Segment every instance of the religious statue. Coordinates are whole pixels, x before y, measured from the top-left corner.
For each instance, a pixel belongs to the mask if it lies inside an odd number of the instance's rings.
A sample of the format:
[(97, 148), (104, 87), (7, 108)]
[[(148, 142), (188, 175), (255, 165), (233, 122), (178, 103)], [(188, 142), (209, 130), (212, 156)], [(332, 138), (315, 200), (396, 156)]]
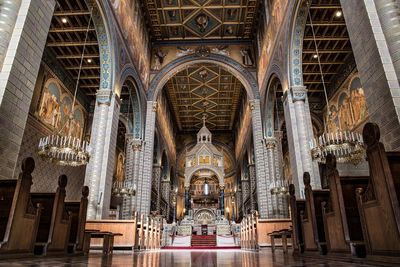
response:
[(124, 180), (124, 170), (125, 162), (124, 156), (122, 152), (121, 151), (118, 155), (116, 170), (115, 179), (118, 182), (123, 182)]
[(243, 48), (240, 50), (241, 56), (242, 54), (242, 59), (243, 65), (248, 66), (253, 66), (254, 64), (253, 57), (252, 59), (251, 49), (247, 47), (248, 48)]

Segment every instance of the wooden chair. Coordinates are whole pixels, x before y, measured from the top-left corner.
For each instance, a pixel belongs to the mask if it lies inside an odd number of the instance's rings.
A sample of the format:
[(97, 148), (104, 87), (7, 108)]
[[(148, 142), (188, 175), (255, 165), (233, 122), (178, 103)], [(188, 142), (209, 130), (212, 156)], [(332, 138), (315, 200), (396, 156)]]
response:
[(68, 250), (69, 253), (77, 252), (83, 250), (84, 235), (87, 213), (88, 199), (89, 189), (86, 185), (82, 189), (82, 196), (80, 202), (65, 202), (65, 210), (71, 214), (71, 223), (69, 239)]
[(350, 253), (352, 250), (354, 255), (361, 257), (365, 257), (365, 248), (362, 234), (361, 225), (356, 199), (355, 192), (356, 188), (366, 188), (368, 181), (368, 177), (340, 177), (336, 167), (336, 159), (334, 155), (328, 154), (326, 162), (326, 171), (330, 192), (329, 200), (323, 204), (323, 216), (328, 252), (339, 253)]
[(45, 255), (49, 252), (66, 252), (68, 245), (71, 217), (65, 208), (64, 202), (66, 194), (65, 188), (67, 184), (67, 176), (61, 175), (58, 181), (58, 187), (56, 193), (31, 193), (32, 202), (36, 205), (40, 203), (42, 206), (42, 212), (40, 218), (39, 225), (35, 245), (35, 254), (41, 254)]
[(363, 133), (363, 138), (367, 147), (366, 151), (370, 169), (370, 177), (368, 185), (366, 190), (361, 188), (357, 190), (357, 201), (360, 214), (362, 229), (368, 255), (383, 255), (400, 257), (400, 214), (399, 201), (400, 157), (399, 153), (391, 153), (386, 154), (383, 144), (379, 141), (380, 137), (380, 130), (376, 123), (368, 123), (364, 126)]
[(302, 228), (304, 240), (304, 251), (319, 251), (319, 253), (324, 255), (327, 252), (326, 243), (323, 220), (322, 215), (322, 202), (326, 202), (329, 197), (329, 190), (323, 189), (317, 190), (313, 190), (310, 184), (310, 176), (308, 172), (305, 172), (303, 178), (304, 183), (305, 187), (306, 205), (304, 213), (302, 217)]
[(41, 208), (33, 206), (30, 195), (30, 191), (32, 183), (32, 173), (35, 167), (34, 159), (29, 157), (22, 161), (21, 171), (17, 180), (0, 180), (0, 253), (9, 253), (32, 252), (40, 219), (41, 212)]
[(292, 184), (289, 185), (290, 201), (290, 208), (293, 229), (292, 238), (293, 254), (297, 254), (305, 252), (304, 251), (304, 240), (303, 235), (301, 218), (301, 214), (304, 213), (305, 207), (305, 200), (301, 199), (302, 200), (297, 200), (295, 194), (295, 186)]

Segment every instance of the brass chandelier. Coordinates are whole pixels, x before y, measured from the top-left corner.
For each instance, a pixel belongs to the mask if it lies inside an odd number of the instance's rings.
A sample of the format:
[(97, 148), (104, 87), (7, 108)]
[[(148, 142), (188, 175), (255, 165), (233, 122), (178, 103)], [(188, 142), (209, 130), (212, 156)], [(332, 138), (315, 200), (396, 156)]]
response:
[(43, 158), (53, 163), (64, 166), (72, 166), (74, 167), (88, 164), (90, 156), (90, 146), (88, 142), (72, 135), (72, 127), (68, 127), (68, 131), (67, 135), (62, 134), (63, 130), (73, 122), (74, 117), (73, 117), (76, 99), (76, 96), (79, 85), (79, 83), (87, 40), (92, 18), (92, 10), (91, 10), (84, 43), (80, 61), (80, 65), (73, 99), (72, 106), (72, 112), (59, 131), (47, 136), (40, 138), (38, 148), (38, 155)]
[(320, 59), (319, 52), (315, 36), (315, 33), (310, 10), (307, 11), (310, 19), (310, 24), (316, 51), (316, 57), (318, 61), (319, 68), (325, 97), (327, 112), (326, 121), (324, 125), (324, 133), (317, 138), (310, 141), (311, 153), (312, 159), (319, 162), (324, 163), (326, 162), (326, 158), (328, 154), (332, 154), (336, 156), (337, 162), (342, 163), (351, 163), (355, 165), (359, 164), (364, 159), (365, 150), (362, 135), (352, 131), (338, 131), (332, 132), (327, 129), (327, 124), (330, 118), (330, 114), (328, 98), (321, 64)]

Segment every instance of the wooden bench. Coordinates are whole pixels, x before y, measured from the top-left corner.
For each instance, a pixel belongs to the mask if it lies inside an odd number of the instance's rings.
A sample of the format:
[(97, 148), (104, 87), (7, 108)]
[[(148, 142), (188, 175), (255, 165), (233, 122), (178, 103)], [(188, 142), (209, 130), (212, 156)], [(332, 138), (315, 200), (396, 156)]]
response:
[(89, 188), (85, 185), (82, 189), (82, 196), (80, 202), (65, 202), (65, 210), (71, 214), (71, 224), (69, 238), (68, 248), (68, 252), (71, 253), (82, 251), (83, 249), (84, 236), (86, 220), (87, 212)]
[(301, 218), (301, 214), (304, 214), (305, 207), (306, 203), (304, 199), (297, 200), (295, 194), (295, 186), (292, 184), (289, 185), (290, 203), (290, 208), (292, 224), (292, 240), (293, 254), (297, 254), (305, 252), (304, 251), (304, 240), (303, 235)]
[(71, 220), (70, 214), (66, 210), (64, 204), (66, 193), (65, 188), (67, 184), (67, 177), (64, 175), (60, 175), (58, 182), (58, 187), (56, 193), (32, 193), (31, 198), (34, 205), (41, 204), (42, 208), (42, 212), (40, 217), (34, 250), (35, 254), (41, 254), (45, 255), (49, 252), (66, 252), (68, 245), (69, 235)]
[(306, 202), (305, 209), (302, 215), (302, 227), (304, 242), (304, 251), (319, 251), (319, 253), (325, 255), (327, 251), (325, 233), (323, 220), (322, 215), (322, 202), (326, 202), (329, 198), (329, 190), (323, 189), (317, 190), (313, 190), (310, 184), (310, 176), (308, 172), (305, 172), (303, 178), (305, 189)]
[(395, 260), (398, 264), (400, 257), (400, 212), (399, 197), (400, 185), (400, 153), (386, 153), (383, 144), (379, 141), (380, 137), (380, 130), (376, 123), (368, 123), (364, 126), (363, 133), (363, 138), (367, 148), (366, 152), (370, 170), (370, 178), (366, 189), (360, 188), (357, 191), (357, 202), (361, 220), (363, 235), (366, 245), (368, 255), (375, 256), (395, 256)]
[(104, 255), (108, 255), (112, 254), (114, 246), (114, 237), (118, 236), (122, 236), (122, 234), (120, 233), (105, 232), (101, 232), (96, 230), (91, 231), (89, 230), (90, 231), (85, 231), (86, 236), (88, 240), (88, 245), (85, 246), (85, 253), (88, 253), (88, 248), (90, 248), (90, 240), (93, 238), (99, 238), (103, 239), (103, 241), (102, 250)]
[(272, 252), (274, 252), (276, 248), (275, 245), (275, 239), (279, 238), (282, 239), (282, 243), (283, 253), (287, 253), (288, 251), (287, 238), (291, 238), (292, 236), (292, 231), (291, 231), (287, 229), (283, 229), (281, 230), (272, 232), (267, 234), (270, 237), (271, 247)]
[(21, 171), (17, 180), (0, 180), (0, 251), (4, 256), (4, 253), (17, 253), (21, 252), (26, 253), (32, 252), (35, 240), (42, 208), (33, 206), (31, 202), (30, 190), (32, 183), (32, 173), (35, 167), (35, 162), (31, 157), (22, 160)]
[(336, 159), (334, 155), (328, 154), (326, 162), (326, 173), (328, 184), (329, 184), (330, 194), (328, 201), (323, 204), (323, 215), (325, 232), (328, 252), (339, 253), (351, 253), (355, 256), (361, 257), (365, 257), (365, 249), (361, 223), (357, 206), (357, 202), (355, 192), (356, 188), (366, 188), (368, 181), (368, 177), (340, 177), (336, 165)]

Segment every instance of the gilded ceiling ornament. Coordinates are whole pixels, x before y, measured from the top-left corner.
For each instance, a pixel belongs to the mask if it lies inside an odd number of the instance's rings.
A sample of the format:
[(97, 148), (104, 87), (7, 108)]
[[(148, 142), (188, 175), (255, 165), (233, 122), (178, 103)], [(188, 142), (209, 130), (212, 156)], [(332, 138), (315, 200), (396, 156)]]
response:
[(205, 32), (207, 27), (208, 27), (209, 21), (209, 17), (205, 14), (202, 13), (197, 16), (195, 20), (197, 26), (200, 32), (203, 33)]

